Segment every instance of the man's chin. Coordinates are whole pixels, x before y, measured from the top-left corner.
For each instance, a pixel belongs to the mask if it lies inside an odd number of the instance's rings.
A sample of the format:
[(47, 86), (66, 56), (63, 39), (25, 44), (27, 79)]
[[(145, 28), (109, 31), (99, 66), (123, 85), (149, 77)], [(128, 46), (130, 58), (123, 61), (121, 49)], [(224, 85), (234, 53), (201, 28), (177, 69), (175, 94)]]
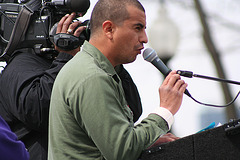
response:
[(131, 63), (135, 61), (137, 56), (134, 56), (136, 57), (132, 57), (131, 59), (127, 59), (129, 60), (125, 63), (123, 64), (126, 64)]

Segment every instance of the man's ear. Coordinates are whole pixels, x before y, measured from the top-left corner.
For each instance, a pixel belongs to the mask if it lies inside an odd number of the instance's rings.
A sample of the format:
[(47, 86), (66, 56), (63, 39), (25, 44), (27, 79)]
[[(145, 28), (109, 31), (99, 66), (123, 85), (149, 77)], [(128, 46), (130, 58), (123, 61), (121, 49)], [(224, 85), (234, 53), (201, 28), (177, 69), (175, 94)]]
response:
[(113, 22), (108, 20), (109, 21), (105, 21), (102, 25), (103, 30), (106, 36), (111, 40), (113, 39), (114, 28), (115, 26)]

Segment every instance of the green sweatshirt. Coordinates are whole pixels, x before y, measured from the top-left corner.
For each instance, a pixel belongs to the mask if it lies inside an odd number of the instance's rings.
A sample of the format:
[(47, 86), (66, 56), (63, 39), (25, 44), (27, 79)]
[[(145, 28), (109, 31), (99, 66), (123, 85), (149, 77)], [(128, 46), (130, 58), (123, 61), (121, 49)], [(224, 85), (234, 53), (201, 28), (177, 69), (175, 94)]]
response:
[(96, 48), (86, 41), (83, 46), (80, 52), (62, 68), (55, 81), (52, 93), (52, 97), (50, 107), (49, 132), (49, 139), (48, 160), (66, 160), (70, 159), (83, 160), (100, 160), (104, 159), (113, 160), (135, 160), (140, 156), (141, 152), (155, 142), (160, 136), (168, 131), (168, 125), (166, 121), (157, 114), (151, 114), (138, 125), (134, 125), (132, 112), (127, 104), (122, 86), (121, 81), (113, 67), (107, 58)]

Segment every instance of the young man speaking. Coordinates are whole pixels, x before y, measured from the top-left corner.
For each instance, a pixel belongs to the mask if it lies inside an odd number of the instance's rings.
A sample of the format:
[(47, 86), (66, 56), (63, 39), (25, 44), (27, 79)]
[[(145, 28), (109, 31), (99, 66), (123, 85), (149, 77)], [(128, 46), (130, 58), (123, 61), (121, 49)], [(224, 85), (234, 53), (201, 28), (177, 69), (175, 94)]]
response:
[(173, 116), (178, 110), (182, 102), (182, 98), (187, 85), (174, 70), (165, 79), (159, 90), (160, 98), (160, 106), (151, 114), (140, 123), (138, 125), (134, 125), (132, 112), (128, 106), (125, 97), (121, 81), (114, 69), (115, 66), (133, 62), (144, 47), (143, 45), (148, 42), (147, 36), (145, 31), (146, 25), (146, 17), (144, 8), (138, 0), (99, 0), (93, 10), (90, 23), (91, 29), (91, 36), (89, 42), (85, 41), (81, 51), (71, 60), (64, 66), (58, 75), (53, 88), (52, 97), (50, 106), (49, 147), (48, 156), (49, 160), (70, 159), (90, 159), (94, 160), (99, 159), (118, 160), (133, 160), (138, 158), (143, 150), (151, 146), (159, 143), (159, 137), (166, 133), (170, 128), (173, 122)]

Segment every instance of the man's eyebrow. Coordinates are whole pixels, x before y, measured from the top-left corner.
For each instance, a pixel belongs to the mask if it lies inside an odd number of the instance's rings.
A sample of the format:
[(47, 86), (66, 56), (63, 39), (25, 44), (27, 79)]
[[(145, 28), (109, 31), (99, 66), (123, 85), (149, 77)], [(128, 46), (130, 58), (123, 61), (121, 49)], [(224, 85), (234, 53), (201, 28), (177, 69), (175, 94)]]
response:
[(145, 28), (146, 30), (146, 25), (145, 27), (142, 23), (138, 23), (133, 26), (138, 26), (142, 28)]

